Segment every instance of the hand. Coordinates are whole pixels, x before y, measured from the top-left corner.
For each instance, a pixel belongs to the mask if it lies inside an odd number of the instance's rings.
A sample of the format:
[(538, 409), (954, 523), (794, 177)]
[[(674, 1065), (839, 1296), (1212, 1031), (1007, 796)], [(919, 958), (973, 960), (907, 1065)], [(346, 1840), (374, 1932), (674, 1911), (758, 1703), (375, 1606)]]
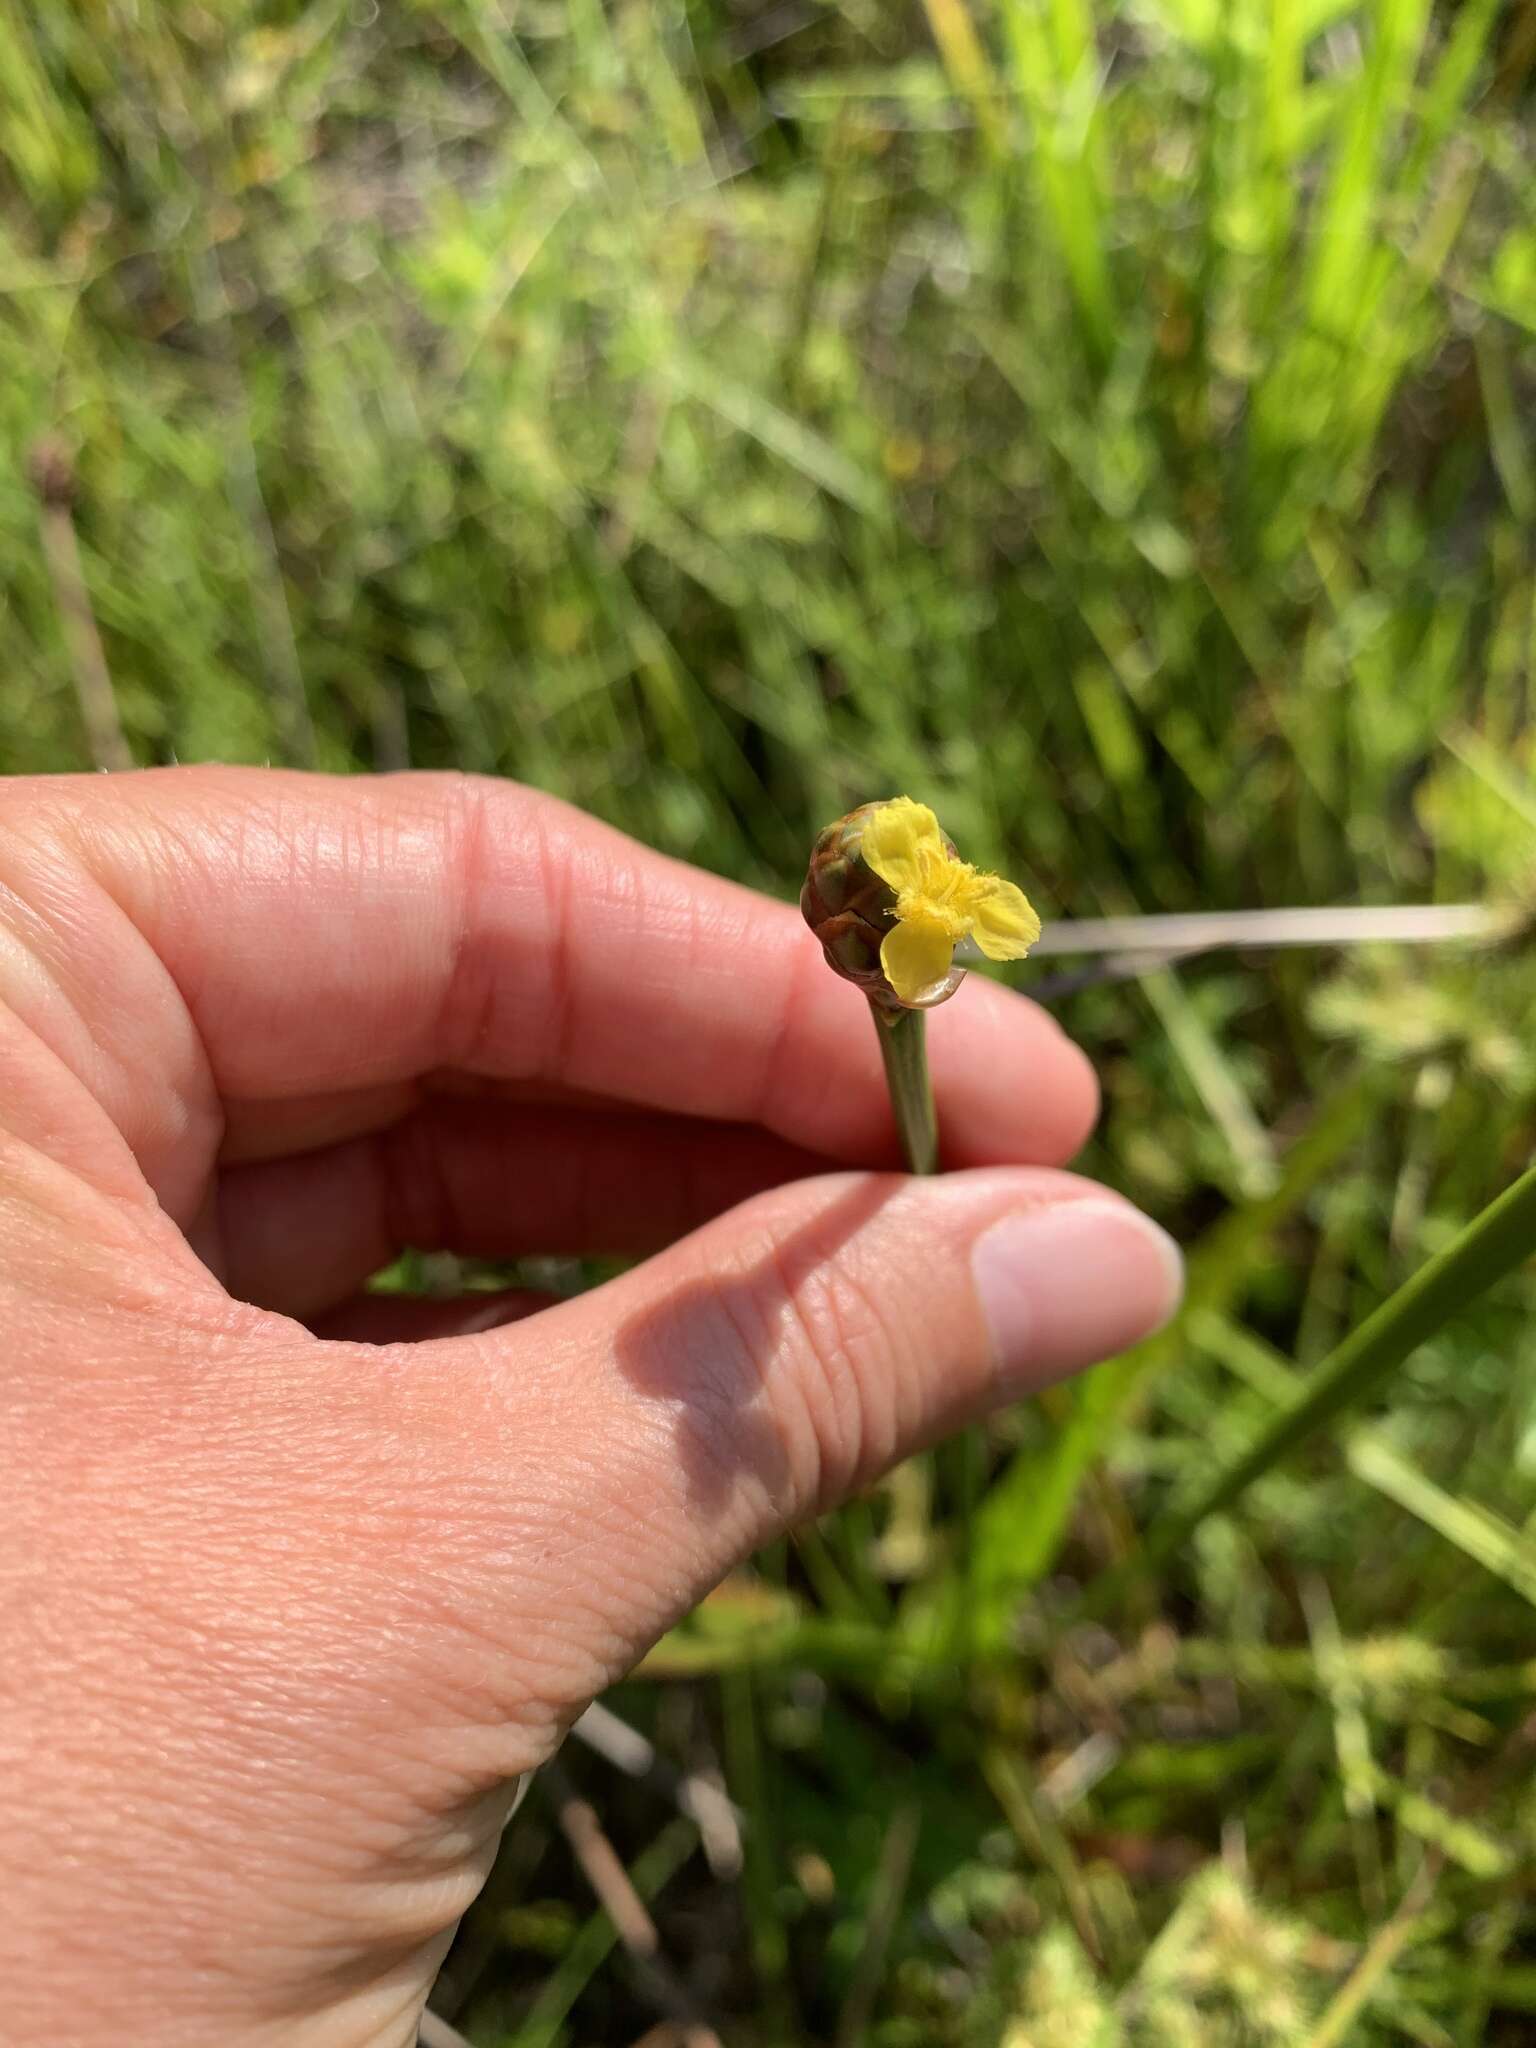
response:
[[(978, 979), (932, 1021), (931, 1051), (951, 1174), (926, 1183), (867, 1168), (895, 1164), (874, 1032), (793, 911), (649, 853), (546, 797), (451, 775), (336, 781), (280, 773), (196, 769), (14, 782), (0, 789), (0, 1308), (7, 1363), (0, 1654), (7, 1817), (0, 1839), (7, 2021), (19, 2040), (181, 2048), (406, 2043), (455, 1923), (488, 1871), (516, 1779), (552, 1754), (570, 1720), (737, 1561), (947, 1429), (1141, 1337), (1171, 1311), (1178, 1257), (1157, 1228), (1105, 1190), (1055, 1170), (1090, 1129), (1096, 1092), (1084, 1058), (1034, 1006)], [(442, 1304), (358, 1292), (403, 1245), (504, 1257), (535, 1251), (653, 1254), (618, 1280), (557, 1306), (504, 1296)]]

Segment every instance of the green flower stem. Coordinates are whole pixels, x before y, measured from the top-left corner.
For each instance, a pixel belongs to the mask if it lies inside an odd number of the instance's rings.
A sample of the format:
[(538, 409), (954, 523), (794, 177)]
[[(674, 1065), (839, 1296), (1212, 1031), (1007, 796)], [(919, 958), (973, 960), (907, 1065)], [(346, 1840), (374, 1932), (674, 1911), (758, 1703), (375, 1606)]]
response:
[(937, 1119), (926, 1057), (924, 1013), (919, 1010), (893, 1009), (872, 1001), (870, 1005), (879, 1040), (896, 1124), (906, 1162), (912, 1174), (925, 1175), (937, 1172), (938, 1154)]

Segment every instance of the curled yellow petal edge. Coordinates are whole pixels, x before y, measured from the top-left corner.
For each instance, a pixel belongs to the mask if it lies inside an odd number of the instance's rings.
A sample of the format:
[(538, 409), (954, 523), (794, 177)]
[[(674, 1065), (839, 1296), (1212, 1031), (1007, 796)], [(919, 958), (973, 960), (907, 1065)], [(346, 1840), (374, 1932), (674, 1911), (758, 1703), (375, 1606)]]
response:
[(899, 921), (884, 937), (880, 952), (881, 964), (886, 977), (900, 1002), (914, 1005), (950, 973), (954, 943), (942, 925), (924, 918), (912, 918)]
[(985, 892), (979, 891), (971, 908), (974, 942), (986, 957), (1000, 961), (1022, 959), (1040, 936), (1041, 922), (1023, 892), (1015, 884), (997, 877), (983, 877)]
[(859, 844), (860, 858), (899, 895), (904, 890), (916, 890), (922, 883), (921, 849), (945, 858), (944, 839), (935, 814), (929, 807), (902, 795), (879, 806), (865, 823)]

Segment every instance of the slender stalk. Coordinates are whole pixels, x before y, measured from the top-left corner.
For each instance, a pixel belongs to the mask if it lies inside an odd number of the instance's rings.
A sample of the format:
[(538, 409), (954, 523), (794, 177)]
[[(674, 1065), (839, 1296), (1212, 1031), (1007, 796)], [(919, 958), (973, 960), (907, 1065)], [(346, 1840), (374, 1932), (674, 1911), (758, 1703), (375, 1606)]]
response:
[(1348, 947), (1373, 943), (1507, 942), (1517, 938), (1530, 919), (1519, 905), (1461, 904), (1287, 909), (1056, 921), (1045, 929), (1032, 951), (1034, 958), (1087, 957), (1085, 966), (1031, 979), (1028, 990), (1033, 1000), (1051, 1002), (1090, 986), (1149, 976), (1159, 967), (1186, 963), (1217, 950), (1266, 950), (1295, 947)]
[(126, 770), (136, 765), (119, 718), (110, 672), (93, 611), (73, 520), (75, 477), (70, 454), (62, 443), (49, 438), (39, 443), (32, 454), (31, 477), (39, 501), (42, 544), (92, 761), (99, 770)]
[(1360, 1404), (1389, 1373), (1446, 1323), (1536, 1251), (1536, 1167), (1526, 1172), (1342, 1341), (1335, 1351), (1311, 1374), (1291, 1405), (1271, 1420), (1248, 1450), (1215, 1476), (1196, 1502), (1156, 1523), (1128, 1564), (1144, 1567), (1167, 1558), (1210, 1516), (1223, 1510), (1307, 1436), (1349, 1408)]
[(938, 1158), (937, 1120), (926, 1056), (924, 1012), (917, 1010), (893, 1009), (871, 1002), (896, 1124), (906, 1164), (913, 1174), (924, 1175), (936, 1173)]
[(1517, 905), (1465, 903), (1453, 905), (1341, 906), (1054, 920), (1031, 949), (1034, 957), (1081, 954), (1174, 955), (1226, 947), (1261, 949), (1388, 942), (1427, 943), (1507, 937), (1519, 929), (1523, 914)]

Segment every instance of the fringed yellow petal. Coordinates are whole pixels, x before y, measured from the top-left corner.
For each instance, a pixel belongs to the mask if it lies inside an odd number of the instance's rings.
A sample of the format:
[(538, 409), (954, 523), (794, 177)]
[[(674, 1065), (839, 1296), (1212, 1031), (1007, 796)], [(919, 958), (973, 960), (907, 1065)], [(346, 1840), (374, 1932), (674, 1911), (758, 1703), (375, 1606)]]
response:
[(915, 916), (898, 922), (884, 937), (880, 952), (881, 964), (886, 977), (900, 1002), (916, 1003), (949, 974), (954, 943), (943, 923)]
[(946, 859), (943, 837), (933, 810), (903, 795), (881, 805), (871, 813), (861, 832), (860, 853), (865, 863), (898, 894), (921, 889), (926, 871), (924, 856)]
[(1022, 891), (1015, 884), (993, 876), (977, 876), (978, 887), (967, 906), (972, 922), (972, 934), (977, 945), (988, 958), (1000, 961), (1022, 959), (1040, 936), (1040, 920)]

